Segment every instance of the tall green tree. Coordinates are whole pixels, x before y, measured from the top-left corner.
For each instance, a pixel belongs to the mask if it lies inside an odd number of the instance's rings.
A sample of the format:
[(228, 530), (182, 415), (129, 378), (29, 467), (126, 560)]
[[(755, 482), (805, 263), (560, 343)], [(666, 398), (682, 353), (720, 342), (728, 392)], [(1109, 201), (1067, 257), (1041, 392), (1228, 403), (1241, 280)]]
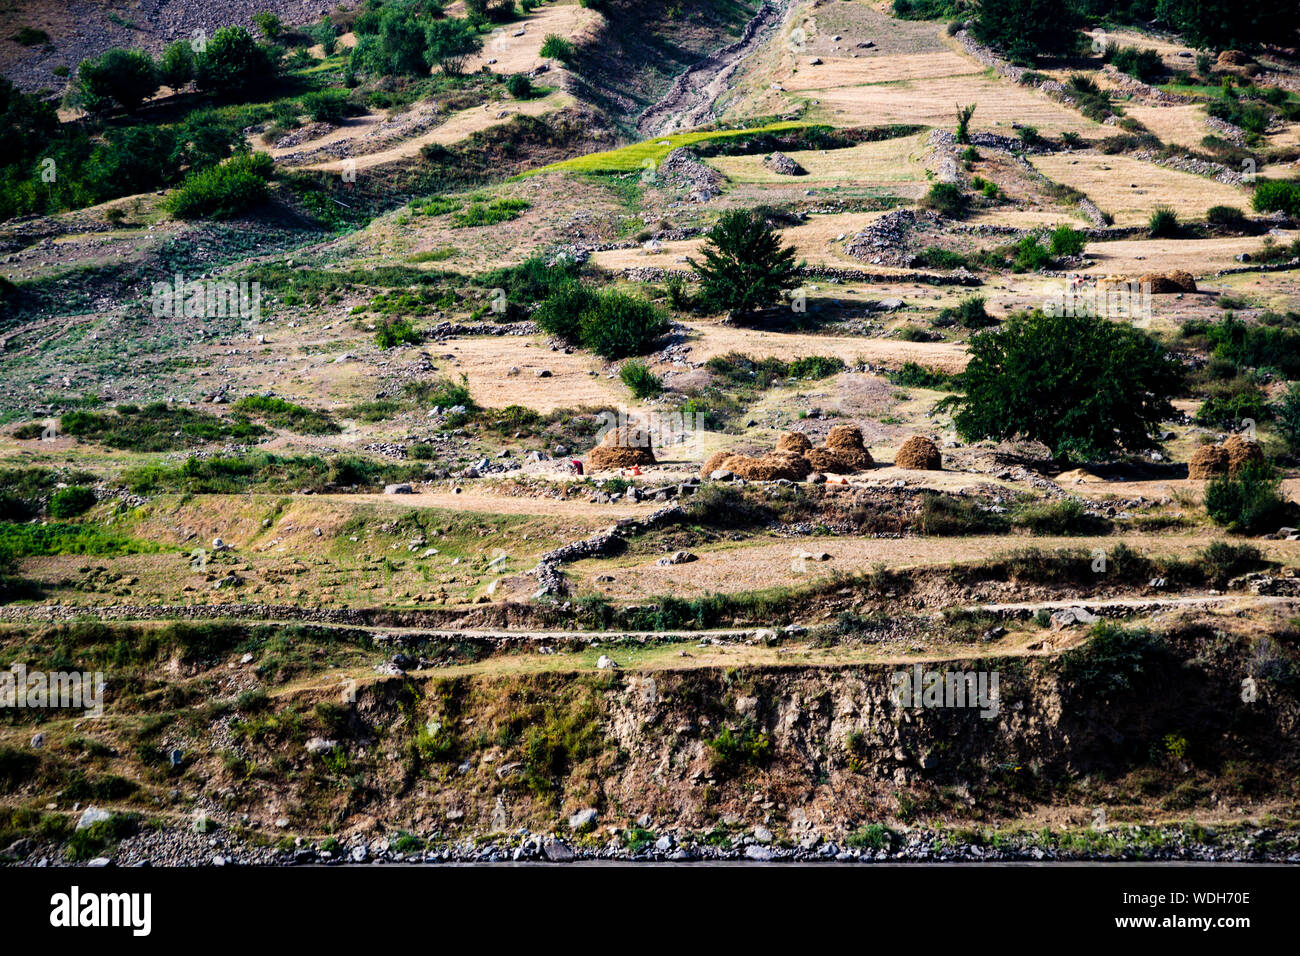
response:
[(703, 304), (710, 309), (744, 315), (778, 302), (786, 291), (799, 285), (798, 267), (794, 260), (794, 250), (783, 243), (778, 231), (757, 211), (733, 210), (723, 215), (710, 233), (702, 251), (703, 263), (690, 258), (689, 263), (700, 280)]
[(1184, 374), (1179, 360), (1136, 328), (1095, 316), (1047, 315), (1037, 311), (1012, 315), (1001, 328), (976, 335), (969, 344), (970, 363), (955, 381), (962, 393), (943, 400), (939, 408), (955, 408), (954, 427), (964, 439), (1035, 440), (1044, 443), (1058, 460), (1094, 460), (1155, 447), (1160, 424), (1175, 414), (1170, 400), (1180, 389)]
[(1030, 64), (1039, 56), (1071, 53), (1077, 48), (1082, 20), (1072, 0), (980, 0), (976, 14), (973, 32), (980, 41), (999, 50), (1016, 62)]
[(443, 19), (429, 24), (426, 30), (426, 52), (428, 60), (433, 64), (437, 64), (445, 74), (455, 75), (460, 73), (466, 58), (479, 50), (482, 44), (479, 36), (464, 19)]
[(257, 43), (248, 31), (240, 27), (225, 27), (216, 31), (196, 57), (195, 66), (195, 84), (202, 90), (225, 94), (246, 92), (275, 75), (275, 62), (271, 53)]
[(134, 111), (159, 88), (160, 80), (154, 61), (147, 53), (113, 48), (107, 51), (99, 57), (83, 61), (79, 66), (69, 101), (90, 113), (103, 115), (118, 107), (128, 112)]

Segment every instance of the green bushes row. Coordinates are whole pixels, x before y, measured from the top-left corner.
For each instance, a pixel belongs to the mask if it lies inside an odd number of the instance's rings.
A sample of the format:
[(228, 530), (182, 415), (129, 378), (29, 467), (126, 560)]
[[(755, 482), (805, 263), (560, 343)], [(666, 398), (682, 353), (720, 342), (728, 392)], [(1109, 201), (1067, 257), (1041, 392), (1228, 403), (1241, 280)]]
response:
[(60, 419), (60, 428), (65, 433), (114, 448), (140, 452), (162, 452), (180, 450), (215, 441), (255, 441), (267, 435), (266, 429), (243, 418), (222, 418), (197, 410), (159, 402), (140, 407), (129, 405), (119, 406), (114, 414), (76, 410), (65, 414)]
[(588, 349), (604, 358), (615, 359), (649, 353), (669, 328), (669, 320), (663, 312), (648, 301), (613, 290), (593, 290), (577, 281), (570, 281), (552, 292), (537, 309), (534, 318), (541, 329), (568, 342)]

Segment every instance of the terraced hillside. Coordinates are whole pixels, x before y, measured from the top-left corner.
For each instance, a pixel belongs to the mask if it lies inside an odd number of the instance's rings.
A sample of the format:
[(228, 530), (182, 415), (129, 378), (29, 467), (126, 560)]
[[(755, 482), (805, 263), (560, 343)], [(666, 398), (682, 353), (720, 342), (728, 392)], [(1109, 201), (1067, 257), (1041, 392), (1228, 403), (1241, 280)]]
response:
[[(93, 43), (60, 7), (9, 9), (1, 48), (10, 143), (0, 215), (0, 665), (25, 673), (102, 673), (103, 710), (0, 706), (0, 852), (7, 863), (109, 858), (120, 864), (606, 857), (796, 859), (1098, 858), (1294, 860), (1300, 829), (1296, 766), (1300, 670), (1300, 61), (1292, 44), (1207, 52), (1172, 32), (1087, 25), (1076, 49), (1023, 66), (976, 39), (976, 23), (907, 19), (868, 1), (453, 3), (338, 4), (159, 5)], [(731, 228), (755, 230), (735, 276), (767, 237), (793, 254), (757, 301), (708, 276), (707, 261)], [(155, 57), (140, 96), (76, 65), (112, 44)], [(239, 67), (192, 49), (192, 78), (158, 72), (198, 28)], [(925, 676), (936, 697), (901, 700), (897, 682)], [(1033, 342), (1005, 361), (992, 348)]]

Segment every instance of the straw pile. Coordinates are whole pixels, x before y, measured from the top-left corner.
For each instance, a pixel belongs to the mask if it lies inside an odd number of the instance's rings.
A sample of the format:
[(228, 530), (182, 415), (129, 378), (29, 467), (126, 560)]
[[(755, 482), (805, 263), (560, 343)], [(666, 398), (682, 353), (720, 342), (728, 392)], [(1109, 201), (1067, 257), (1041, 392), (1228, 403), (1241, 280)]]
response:
[(601, 443), (592, 449), (588, 456), (588, 467), (592, 470), (611, 470), (641, 465), (655, 464), (656, 460), (651, 447), (651, 437), (647, 431), (630, 427), (613, 429), (606, 433)]
[(901, 468), (920, 470), (942, 470), (942, 460), (940, 451), (934, 442), (923, 436), (916, 435), (911, 437), (903, 444), (896, 456), (894, 464)]
[(1204, 445), (1196, 450), (1189, 463), (1189, 479), (1207, 479), (1220, 475), (1236, 475), (1244, 468), (1253, 463), (1263, 463), (1264, 456), (1257, 442), (1244, 438), (1239, 435), (1231, 435), (1220, 445)]
[(832, 428), (824, 445), (814, 448), (805, 434), (794, 432), (782, 433), (774, 451), (761, 455), (746, 455), (719, 451), (708, 458), (702, 466), (701, 475), (708, 478), (717, 470), (728, 470), (737, 477), (748, 480), (802, 480), (814, 471), (829, 471), (842, 474), (860, 471), (871, 466), (874, 462), (864, 445), (861, 430), (853, 426), (839, 425)]
[(1235, 434), (1229, 436), (1224, 442), (1222, 446), (1228, 457), (1228, 474), (1235, 475), (1249, 464), (1262, 464), (1264, 460), (1264, 455), (1258, 443)]
[(874, 462), (864, 445), (861, 430), (855, 426), (839, 425), (832, 427), (823, 446), (810, 449), (804, 454), (814, 470), (841, 474), (862, 471), (872, 466)]

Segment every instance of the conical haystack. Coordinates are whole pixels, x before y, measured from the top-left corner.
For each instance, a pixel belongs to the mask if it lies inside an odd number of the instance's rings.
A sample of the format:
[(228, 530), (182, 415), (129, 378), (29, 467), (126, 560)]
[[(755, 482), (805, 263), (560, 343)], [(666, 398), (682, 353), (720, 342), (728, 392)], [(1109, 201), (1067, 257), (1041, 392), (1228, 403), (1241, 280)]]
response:
[(845, 425), (838, 425), (831, 428), (824, 445), (809, 450), (805, 456), (815, 470), (842, 474), (861, 471), (871, 467), (874, 463), (863, 442), (861, 430), (855, 426)]
[(802, 455), (812, 448), (812, 443), (804, 433), (798, 432), (785, 432), (780, 435), (777, 444), (777, 451)]
[(1257, 442), (1235, 434), (1229, 436), (1222, 445), (1222, 450), (1227, 454), (1227, 470), (1230, 475), (1234, 475), (1250, 464), (1262, 464), (1265, 460), (1262, 450)]
[(747, 480), (770, 481), (781, 479), (796, 481), (801, 480), (809, 475), (812, 467), (802, 456), (781, 452), (774, 452), (760, 456), (733, 454), (724, 458), (714, 467), (727, 470), (737, 477)]
[(651, 439), (649, 433), (643, 430), (630, 427), (612, 429), (606, 433), (601, 443), (592, 449), (588, 456), (588, 467), (593, 470), (610, 470), (642, 465), (656, 464), (656, 459), (651, 448)]
[(894, 463), (897, 467), (918, 470), (942, 470), (942, 457), (936, 444), (926, 437), (917, 435), (909, 438), (900, 449), (896, 456)]
[(1228, 467), (1228, 454), (1223, 447), (1216, 445), (1202, 445), (1194, 452), (1188, 466), (1188, 474), (1190, 479), (1207, 479), (1227, 473)]

